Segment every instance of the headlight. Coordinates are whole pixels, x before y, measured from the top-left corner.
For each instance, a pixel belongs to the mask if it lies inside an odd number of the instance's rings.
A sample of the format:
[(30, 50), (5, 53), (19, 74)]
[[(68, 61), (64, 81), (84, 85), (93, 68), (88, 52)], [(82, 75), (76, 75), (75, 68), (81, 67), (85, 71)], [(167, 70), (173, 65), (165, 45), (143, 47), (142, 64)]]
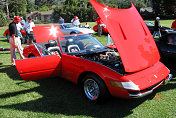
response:
[(132, 90), (140, 90), (138, 86), (138, 85), (135, 84), (131, 81), (125, 82), (111, 81), (110, 80), (110, 85), (115, 87), (127, 89)]

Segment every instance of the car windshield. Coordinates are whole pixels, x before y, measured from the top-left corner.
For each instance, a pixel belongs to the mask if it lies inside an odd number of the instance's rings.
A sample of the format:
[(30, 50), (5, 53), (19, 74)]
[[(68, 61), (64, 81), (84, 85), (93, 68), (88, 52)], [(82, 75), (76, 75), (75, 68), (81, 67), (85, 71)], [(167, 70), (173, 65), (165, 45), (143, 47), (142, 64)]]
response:
[(62, 25), (66, 28), (69, 28), (76, 27), (72, 24), (64, 24)]
[(154, 26), (154, 24), (150, 22), (145, 22), (147, 26)]
[(101, 51), (106, 49), (106, 47), (105, 47), (93, 37), (91, 35), (87, 34), (84, 34), (80, 35), (73, 35), (61, 37), (59, 39), (60, 44), (63, 52), (70, 54), (80, 54), (91, 53), (95, 53), (97, 51)]

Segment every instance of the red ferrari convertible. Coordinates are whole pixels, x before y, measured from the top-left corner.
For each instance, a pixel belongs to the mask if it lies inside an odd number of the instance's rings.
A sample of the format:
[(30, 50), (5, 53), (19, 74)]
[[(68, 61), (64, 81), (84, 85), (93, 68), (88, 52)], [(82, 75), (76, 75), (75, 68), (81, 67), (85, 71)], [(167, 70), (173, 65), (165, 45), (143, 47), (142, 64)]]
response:
[(153, 92), (153, 90), (157, 88), (164, 82), (171, 79), (172, 77), (168, 68), (159, 61), (160, 56), (152, 35), (139, 14), (133, 4), (131, 8), (123, 10), (111, 8), (103, 5), (94, 0), (89, 0), (103, 21), (106, 25), (115, 45), (114, 48), (109, 48), (104, 46), (93, 37), (88, 34), (73, 35), (63, 36), (59, 26), (38, 26), (34, 28), (34, 33), (36, 41), (38, 43), (25, 47), (23, 53), (26, 58), (27, 59), (15, 60), (17, 70), (22, 78), (27, 81), (32, 80), (47, 78), (58, 76), (65, 78), (79, 85), (87, 99), (93, 102), (98, 102), (104, 100), (110, 94), (113, 96), (125, 98), (137, 98), (145, 96)]

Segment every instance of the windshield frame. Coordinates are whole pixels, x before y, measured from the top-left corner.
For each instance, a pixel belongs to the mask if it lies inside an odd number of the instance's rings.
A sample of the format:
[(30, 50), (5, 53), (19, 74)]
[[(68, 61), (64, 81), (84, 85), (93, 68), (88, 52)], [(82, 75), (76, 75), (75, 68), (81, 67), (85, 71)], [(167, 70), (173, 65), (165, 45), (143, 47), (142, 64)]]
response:
[[(72, 24), (62, 24), (65, 29), (70, 28), (76, 27)], [(71, 27), (66, 27), (68, 26), (73, 26)]]
[[(87, 54), (99, 52), (106, 51), (107, 49), (107, 47), (106, 47), (102, 44), (96, 39), (91, 35), (87, 34), (73, 34), (75, 35), (67, 35), (60, 37), (57, 39), (59, 43), (62, 53), (67, 53), (69, 55), (76, 55)], [(88, 49), (86, 49), (74, 52), (68, 52), (64, 51), (63, 46), (61, 41), (64, 41), (59, 39), (67, 37), (71, 37), (74, 36), (72, 37), (82, 36), (86, 36), (87, 35), (87, 36), (92, 38), (92, 40), (94, 40), (100, 47)], [(66, 45), (65, 47), (67, 48)]]

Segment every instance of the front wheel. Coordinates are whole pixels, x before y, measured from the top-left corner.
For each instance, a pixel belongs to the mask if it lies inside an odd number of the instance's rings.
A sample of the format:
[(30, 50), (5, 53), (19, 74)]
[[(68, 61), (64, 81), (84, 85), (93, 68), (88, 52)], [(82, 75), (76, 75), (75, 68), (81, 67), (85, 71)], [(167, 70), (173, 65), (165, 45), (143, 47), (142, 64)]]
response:
[(86, 98), (92, 102), (101, 102), (107, 99), (109, 95), (108, 96), (108, 91), (106, 86), (102, 79), (97, 75), (93, 74), (88, 74), (83, 80), (82, 85), (82, 89), (84, 94)]

